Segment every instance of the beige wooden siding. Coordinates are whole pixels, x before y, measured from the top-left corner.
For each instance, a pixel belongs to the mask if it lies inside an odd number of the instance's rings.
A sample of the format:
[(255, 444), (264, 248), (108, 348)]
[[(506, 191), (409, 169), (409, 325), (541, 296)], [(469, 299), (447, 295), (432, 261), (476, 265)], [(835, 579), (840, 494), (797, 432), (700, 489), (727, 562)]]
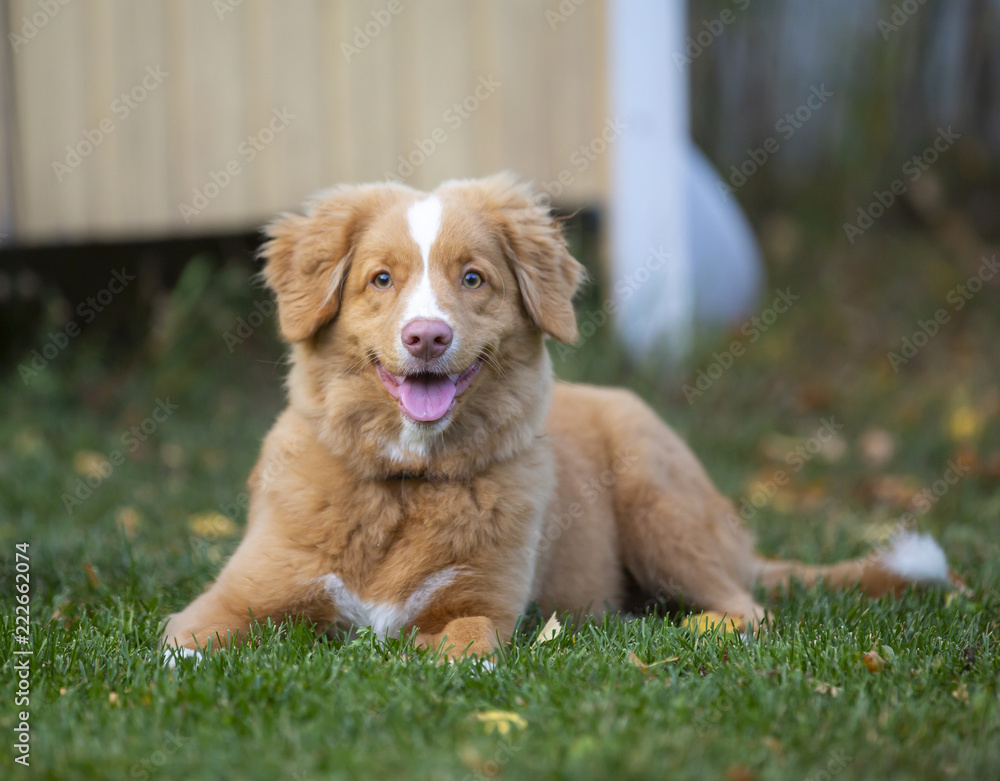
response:
[[(166, 235), (252, 227), (281, 209), (295, 208), (308, 193), (338, 182), (375, 180), (400, 171), (400, 158), (427, 156), (403, 180), (425, 189), (446, 178), (476, 176), (507, 168), (536, 181), (552, 181), (567, 169), (574, 178), (559, 200), (569, 205), (596, 201), (602, 194), (606, 160), (600, 159), (583, 171), (573, 152), (599, 135), (606, 120), (603, 3), (588, 0), (552, 30), (546, 11), (559, 8), (559, 0), (368, 0), (345, 2), (310, 0), (72, 0), (49, 16), (37, 0), (10, 0), (7, 30), (21, 36), (25, 18), (47, 19), (27, 40), (11, 41), (5, 58), (15, 99), (8, 102), (6, 125), (15, 138), (0, 137), (12, 159), (14, 239), (27, 242)], [(74, 168), (58, 177), (52, 163), (67, 164), (67, 146), (85, 148), (103, 121), (113, 130)], [(341, 44), (354, 45), (356, 32), (388, 13), (391, 21), (347, 60)], [(195, 190), (215, 192), (215, 197), (185, 222), (179, 204), (192, 205)], [(257, 135), (283, 111), (291, 117), (265, 146)], [(122, 93), (142, 94), (144, 77), (150, 90), (132, 108), (120, 99)]]

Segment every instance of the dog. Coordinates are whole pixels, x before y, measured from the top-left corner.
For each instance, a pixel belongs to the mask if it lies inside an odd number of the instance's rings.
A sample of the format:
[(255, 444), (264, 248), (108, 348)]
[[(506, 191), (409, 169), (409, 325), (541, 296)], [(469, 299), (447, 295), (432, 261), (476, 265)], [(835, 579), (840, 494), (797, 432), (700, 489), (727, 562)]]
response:
[(480, 180), (449, 180), (428, 194), (400, 184), (341, 186), (316, 195), (301, 214), (284, 214), (266, 228), (263, 277), (276, 296), (280, 335), (291, 349), (287, 407), (267, 435), (248, 483), (251, 498), (245, 537), (214, 583), (188, 607), (169, 618), (162, 641), (185, 651), (245, 641), (254, 622), (304, 620), (320, 631), (364, 625), (385, 636), (415, 634), (415, 645), (440, 650), (449, 657), (488, 657), (509, 639), (528, 603), (585, 617), (626, 610), (634, 600), (683, 599), (686, 605), (723, 614), (743, 629), (758, 629), (767, 617), (754, 589), (773, 592), (793, 580), (861, 589), (875, 597), (916, 585), (952, 582), (944, 554), (932, 538), (908, 532), (869, 556), (826, 566), (766, 559), (755, 553), (753, 537), (687, 446), (649, 407), (630, 391), (555, 382), (545, 340), (573, 343), (578, 337), (573, 299), (586, 273), (569, 253), (557, 221), (526, 184), (505, 173)]

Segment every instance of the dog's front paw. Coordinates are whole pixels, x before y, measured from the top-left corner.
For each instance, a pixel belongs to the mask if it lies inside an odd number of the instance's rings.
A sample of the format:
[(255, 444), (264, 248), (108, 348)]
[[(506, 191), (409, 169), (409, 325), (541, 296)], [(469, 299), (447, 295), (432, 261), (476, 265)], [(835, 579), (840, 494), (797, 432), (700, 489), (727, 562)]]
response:
[(203, 655), (200, 651), (179, 646), (172, 647), (168, 646), (163, 649), (163, 661), (170, 670), (175, 668), (179, 660), (189, 658), (194, 658), (196, 664), (202, 659)]

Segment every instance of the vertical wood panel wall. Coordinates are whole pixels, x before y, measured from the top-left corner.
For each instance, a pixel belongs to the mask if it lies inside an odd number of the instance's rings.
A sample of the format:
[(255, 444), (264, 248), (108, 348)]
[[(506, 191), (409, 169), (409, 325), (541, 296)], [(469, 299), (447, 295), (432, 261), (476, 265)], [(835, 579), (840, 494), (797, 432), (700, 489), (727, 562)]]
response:
[[(582, 170), (584, 158), (573, 153), (600, 135), (606, 120), (604, 3), (543, 0), (72, 0), (49, 15), (36, 0), (12, 0), (7, 5), (7, 29), (15, 35), (34, 34), (13, 43), (5, 59), (15, 99), (6, 101), (6, 126), (17, 138), (0, 137), (12, 155), (14, 240), (28, 242), (155, 236), (252, 227), (280, 210), (294, 208), (311, 192), (338, 182), (375, 180), (393, 174), (416, 187), (429, 189), (445, 178), (476, 176), (507, 168), (537, 182), (552, 181), (567, 169), (574, 179), (556, 201), (569, 204), (598, 201), (604, 189), (606, 161), (602, 156)], [(94, 139), (103, 121), (114, 129), (74, 168), (58, 177), (52, 163), (67, 164), (67, 146), (87, 149), (86, 130)], [(283, 110), (294, 116), (251, 161), (249, 141)], [(489, 79), (500, 84), (465, 119), (453, 109)], [(230, 179), (196, 215), (182, 216), (180, 204), (192, 204), (195, 190), (213, 192), (213, 172), (218, 183)], [(367, 26), (379, 32), (347, 58), (341, 48)], [(156, 85), (132, 108), (119, 97), (143, 84)], [(430, 152), (421, 165), (400, 171), (400, 157), (421, 156), (420, 146)], [(571, 10), (561, 22), (546, 12)], [(168, 74), (155, 84), (156, 68)]]

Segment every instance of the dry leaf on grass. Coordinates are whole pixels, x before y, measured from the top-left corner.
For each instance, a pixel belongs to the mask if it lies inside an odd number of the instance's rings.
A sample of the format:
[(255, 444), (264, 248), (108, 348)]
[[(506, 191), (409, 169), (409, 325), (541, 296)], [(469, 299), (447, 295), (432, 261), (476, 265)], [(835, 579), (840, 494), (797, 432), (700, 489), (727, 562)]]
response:
[(740, 633), (735, 619), (717, 612), (711, 611), (691, 615), (687, 618), (684, 624), (685, 627), (698, 634), (708, 633), (717, 627), (721, 627), (724, 632), (729, 633)]
[(553, 613), (543, 627), (539, 634), (533, 642), (531, 647), (551, 641), (560, 634), (562, 630), (562, 626), (555, 613)]
[(962, 404), (952, 410), (947, 423), (948, 434), (953, 440), (958, 441), (977, 439), (983, 429), (984, 417), (976, 409), (968, 405)]
[(483, 724), (487, 734), (495, 732), (501, 735), (506, 735), (510, 733), (512, 728), (523, 729), (527, 727), (527, 721), (517, 713), (504, 711), (494, 711), (477, 712), (473, 715)]
[(863, 432), (859, 438), (858, 443), (862, 459), (869, 467), (880, 468), (886, 465), (895, 456), (895, 442), (893, 437), (886, 429), (872, 428)]
[(218, 512), (210, 511), (191, 516), (188, 520), (189, 527), (196, 535), (209, 539), (215, 539), (234, 535), (239, 530), (234, 521)]
[(73, 460), (73, 467), (75, 472), (84, 477), (94, 476), (97, 477), (106, 477), (110, 466), (107, 458), (103, 455), (94, 451), (81, 450), (74, 453)]
[(142, 515), (135, 507), (129, 506), (124, 506), (117, 510), (115, 516), (115, 522), (118, 529), (130, 540), (134, 539), (136, 533), (142, 522)]
[(862, 655), (861, 660), (870, 673), (878, 673), (884, 668), (886, 661), (873, 646), (871, 650)]
[(670, 657), (654, 662), (647, 664), (642, 661), (634, 652), (630, 651), (628, 652), (627, 659), (631, 664), (637, 667), (644, 672), (648, 671), (651, 668), (664, 664), (672, 663), (680, 660), (679, 656)]
[(817, 693), (834, 697), (838, 697), (843, 688), (824, 682), (817, 682), (814, 687), (814, 689)]
[(90, 583), (93, 588), (100, 588), (101, 583), (92, 565), (88, 562), (84, 562), (82, 566)]

